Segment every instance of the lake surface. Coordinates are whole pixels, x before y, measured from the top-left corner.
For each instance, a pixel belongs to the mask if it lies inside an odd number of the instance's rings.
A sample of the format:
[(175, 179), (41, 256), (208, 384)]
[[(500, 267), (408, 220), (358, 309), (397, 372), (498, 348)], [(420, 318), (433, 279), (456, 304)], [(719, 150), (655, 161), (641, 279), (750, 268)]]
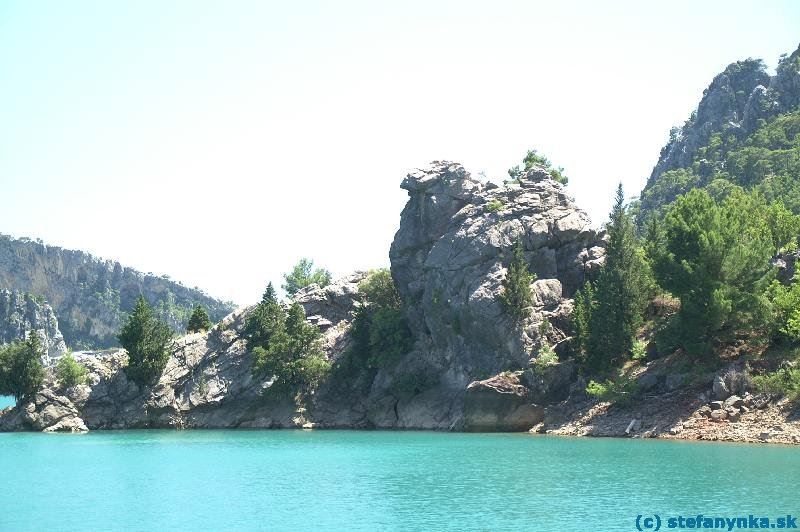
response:
[(0, 435), (0, 530), (368, 530), (634, 530), (637, 514), (731, 515), (800, 513), (800, 448), (791, 447), (609, 439), (578, 439), (518, 434), (458, 434), (423, 432), (285, 431), (138, 431), (94, 432), (84, 435), (21, 433)]

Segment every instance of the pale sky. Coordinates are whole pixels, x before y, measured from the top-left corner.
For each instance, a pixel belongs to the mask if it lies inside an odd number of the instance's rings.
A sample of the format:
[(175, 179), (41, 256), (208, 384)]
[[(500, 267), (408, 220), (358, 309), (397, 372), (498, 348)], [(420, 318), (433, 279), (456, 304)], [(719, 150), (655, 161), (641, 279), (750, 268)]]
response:
[(781, 53), (793, 51), (800, 42), (800, 1), (541, 2), (521, 1), (286, 2), (200, 1), (75, 2), (6, 0), (0, 8), (0, 232), (85, 251), (205, 289), (211, 295), (244, 304), (259, 299), (267, 280), (277, 282), (299, 257), (308, 256), (337, 274), (388, 265), (388, 250), (407, 196), (398, 186), (406, 173), (435, 159), (453, 160), (499, 181), (531, 146), (547, 155), (570, 176), (569, 190), (597, 224), (604, 222), (617, 181), (622, 181), (629, 196), (638, 194), (673, 126), (684, 122), (713, 76), (734, 60), (761, 56), (772, 69)]

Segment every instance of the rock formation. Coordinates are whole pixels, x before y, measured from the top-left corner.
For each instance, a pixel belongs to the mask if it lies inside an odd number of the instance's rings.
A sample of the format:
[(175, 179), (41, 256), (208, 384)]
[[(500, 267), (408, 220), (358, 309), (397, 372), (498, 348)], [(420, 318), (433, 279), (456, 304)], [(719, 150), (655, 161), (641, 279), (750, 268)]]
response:
[(14, 239), (0, 234), (0, 287), (27, 293), (46, 299), (56, 312), (66, 343), (72, 348), (107, 347), (117, 345), (116, 335), (124, 313), (132, 309), (137, 297), (142, 294), (177, 331), (183, 331), (194, 304), (204, 304), (213, 321), (217, 321), (233, 310), (233, 305), (211, 298), (197, 289), (191, 289), (166, 278), (142, 273), (114, 262), (101, 260), (83, 252), (68, 250), (25, 239)]
[[(568, 337), (572, 293), (602, 264), (605, 243), (602, 236), (590, 228), (588, 216), (577, 208), (561, 186), (542, 168), (530, 169), (515, 183), (502, 187), (473, 179), (458, 163), (436, 162), (428, 169), (410, 174), (401, 185), (410, 194), (390, 254), (392, 275), (404, 301), (404, 309), (414, 336), (414, 349), (396, 364), (352, 377), (332, 371), (330, 378), (298, 406), (292, 399), (270, 399), (271, 378), (258, 379), (252, 375), (252, 363), (242, 331), (247, 309), (234, 312), (208, 332), (187, 335), (176, 341), (166, 369), (155, 386), (139, 387), (125, 377), (126, 354), (120, 350), (78, 357), (90, 370), (90, 383), (62, 390), (51, 374), (43, 391), (0, 416), (0, 430), (66, 430), (142, 427), (368, 427), (461, 430), (527, 430), (542, 419), (543, 404), (565, 398), (575, 372), (572, 363), (563, 362), (534, 373), (529, 365), (545, 344), (560, 349)], [(367, 275), (360, 271), (323, 288), (313, 285), (298, 292), (294, 298), (305, 308), (307, 319), (320, 328), (328, 357), (336, 362), (349, 346), (348, 330), (361, 299), (357, 286)], [(535, 301), (524, 323), (513, 323), (498, 299), (513, 247), (519, 244), (536, 278), (531, 287)]]
[(46, 353), (42, 360), (43, 364), (49, 364), (51, 360), (64, 354), (67, 349), (55, 315), (51, 307), (43, 301), (36, 298), (31, 295), (9, 290), (0, 290), (0, 345), (26, 339), (29, 334), (33, 333), (38, 335), (46, 349)]

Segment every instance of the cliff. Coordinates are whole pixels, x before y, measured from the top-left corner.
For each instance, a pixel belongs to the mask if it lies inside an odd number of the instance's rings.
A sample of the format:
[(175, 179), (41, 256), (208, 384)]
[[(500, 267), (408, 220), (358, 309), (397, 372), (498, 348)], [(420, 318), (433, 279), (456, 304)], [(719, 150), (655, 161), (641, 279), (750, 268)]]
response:
[(137, 297), (142, 294), (177, 331), (183, 331), (194, 304), (201, 304), (206, 307), (213, 321), (217, 321), (233, 310), (233, 305), (210, 297), (199, 290), (189, 288), (165, 278), (139, 272), (115, 262), (99, 259), (83, 252), (64, 249), (25, 239), (15, 239), (0, 234), (0, 287), (43, 297), (55, 311), (66, 343), (75, 348), (107, 347), (117, 345), (116, 335), (125, 313), (132, 309)]
[(0, 344), (23, 340), (32, 332), (38, 334), (47, 351), (43, 363), (48, 364), (52, 358), (56, 358), (64, 354), (67, 349), (54, 312), (48, 304), (28, 294), (6, 290), (0, 290)]

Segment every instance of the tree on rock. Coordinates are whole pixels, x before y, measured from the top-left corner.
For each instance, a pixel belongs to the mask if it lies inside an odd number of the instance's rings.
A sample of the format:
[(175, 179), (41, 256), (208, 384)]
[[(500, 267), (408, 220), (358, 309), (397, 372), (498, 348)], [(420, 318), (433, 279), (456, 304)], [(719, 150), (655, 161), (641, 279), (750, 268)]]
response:
[(204, 307), (198, 304), (194, 308), (193, 312), (188, 322), (187, 329), (187, 333), (199, 332), (209, 330), (212, 326), (209, 316)]
[(316, 284), (323, 287), (329, 284), (331, 279), (331, 273), (327, 270), (323, 268), (314, 268), (314, 264), (313, 260), (306, 258), (302, 258), (298, 262), (292, 269), (292, 271), (284, 275), (285, 282), (282, 287), (290, 297), (299, 290), (312, 284)]
[(595, 289), (594, 298), (596, 302), (590, 316), (587, 361), (591, 369), (597, 371), (606, 369), (630, 353), (636, 333), (643, 321), (643, 315), (648, 299), (648, 290), (651, 284), (648, 265), (635, 233), (634, 221), (625, 206), (623, 189), (621, 183), (617, 189), (615, 201), (607, 228), (609, 237), (605, 258)]
[(28, 340), (11, 343), (0, 348), (0, 395), (12, 395), (17, 402), (34, 393), (41, 387), (44, 377), (44, 371), (40, 360), (44, 350), (39, 337), (35, 332), (30, 332)]
[(141, 295), (137, 301), (133, 311), (119, 333), (118, 338), (121, 344), (128, 352), (129, 361), (125, 371), (128, 378), (140, 385), (150, 384), (159, 377), (163, 371), (169, 358), (168, 345), (172, 337), (172, 331), (166, 323), (158, 319), (150, 306)]
[(535, 166), (540, 166), (546, 169), (557, 182), (566, 185), (568, 182), (568, 178), (564, 173), (563, 167), (554, 167), (549, 159), (545, 156), (539, 153), (534, 149), (530, 149), (527, 153), (523, 160), (523, 167), (517, 165), (507, 171), (509, 175), (512, 179), (518, 179), (524, 171), (529, 170)]
[(529, 313), (533, 303), (531, 284), (535, 279), (535, 275), (530, 273), (521, 243), (517, 243), (514, 249), (512, 259), (509, 265), (507, 274), (502, 283), (502, 291), (498, 297), (508, 313), (516, 323), (522, 322)]

